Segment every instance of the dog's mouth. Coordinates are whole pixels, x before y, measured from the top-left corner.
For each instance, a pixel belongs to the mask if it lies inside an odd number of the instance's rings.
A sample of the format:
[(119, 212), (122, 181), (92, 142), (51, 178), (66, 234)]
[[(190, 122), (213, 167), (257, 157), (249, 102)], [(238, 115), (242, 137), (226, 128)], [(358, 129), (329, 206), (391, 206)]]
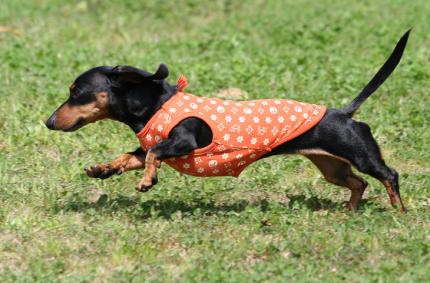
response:
[(61, 130), (64, 132), (72, 132), (77, 130), (83, 126), (85, 121), (86, 121), (86, 119), (82, 117), (80, 118), (70, 127), (66, 129)]

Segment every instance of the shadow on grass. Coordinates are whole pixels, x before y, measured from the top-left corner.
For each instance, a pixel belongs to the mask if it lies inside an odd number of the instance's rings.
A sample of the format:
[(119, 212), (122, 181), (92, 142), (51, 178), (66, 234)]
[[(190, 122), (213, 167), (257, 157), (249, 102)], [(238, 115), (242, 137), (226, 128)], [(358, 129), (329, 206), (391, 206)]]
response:
[[(330, 210), (334, 211), (339, 210), (346, 209), (347, 202), (338, 203), (326, 198), (319, 198), (315, 196), (308, 198), (304, 195), (295, 195), (293, 196), (289, 196), (290, 200), (287, 206), (291, 209), (315, 211), (324, 210)], [(362, 211), (366, 207), (370, 209), (375, 212), (381, 212), (388, 211), (382, 207), (377, 203), (371, 200), (366, 199), (362, 199), (358, 206), (358, 212)]]
[[(251, 205), (245, 200), (226, 205), (220, 205), (213, 201), (209, 202), (197, 199), (192, 200), (192, 203), (186, 203), (180, 200), (165, 199), (159, 200), (149, 200), (142, 203), (139, 198), (132, 198), (121, 195), (115, 198), (110, 198), (105, 194), (100, 196), (98, 200), (94, 202), (83, 202), (73, 201), (58, 209), (68, 211), (81, 212), (85, 213), (89, 211), (98, 212), (106, 212), (110, 213), (120, 211), (138, 214), (140, 218), (145, 219), (155, 216), (167, 219), (171, 219), (174, 214), (180, 212), (184, 218), (196, 214), (197, 209), (199, 214), (203, 214), (209, 216), (217, 214), (225, 214), (231, 212), (239, 213), (244, 212), (247, 206), (258, 207), (263, 212), (276, 210), (287, 213), (298, 211), (308, 211), (331, 210), (333, 211), (345, 209), (346, 203), (338, 203), (326, 198), (318, 198), (317, 196), (307, 197), (304, 195), (297, 195), (289, 196), (290, 200), (289, 204), (285, 204), (274, 202), (270, 203), (264, 199), (257, 205)], [(365, 206), (373, 206), (372, 211), (384, 211), (386, 210), (367, 200), (362, 200), (359, 205), (359, 209)]]
[[(170, 219), (173, 214), (180, 212), (185, 216), (193, 214), (196, 209), (200, 209), (201, 212), (210, 215), (219, 213), (232, 211), (237, 212), (242, 212), (249, 205), (249, 201), (240, 201), (230, 205), (218, 205), (213, 201), (209, 202), (197, 199), (193, 199), (190, 203), (186, 203), (180, 200), (165, 199), (159, 200), (150, 200), (141, 202), (139, 197), (132, 198), (121, 195), (114, 198), (110, 198), (105, 194), (100, 196), (98, 200), (94, 202), (76, 201), (71, 201), (62, 207), (58, 207), (57, 210), (71, 211), (76, 212), (81, 212), (85, 213), (90, 210), (114, 212), (121, 211), (134, 211), (141, 214), (143, 219), (150, 218), (155, 214), (159, 217)], [(263, 209), (263, 200), (262, 205), (262, 211)], [(264, 209), (267, 209), (267, 204)]]

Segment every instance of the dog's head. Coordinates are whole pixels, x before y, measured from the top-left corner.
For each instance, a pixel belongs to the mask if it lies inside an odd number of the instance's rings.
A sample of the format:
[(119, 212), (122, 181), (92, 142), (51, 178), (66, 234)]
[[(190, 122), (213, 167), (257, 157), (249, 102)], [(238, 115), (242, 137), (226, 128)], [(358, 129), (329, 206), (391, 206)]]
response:
[(160, 64), (155, 74), (150, 73), (130, 66), (119, 66), (115, 67), (103, 66), (93, 68), (79, 75), (69, 87), (69, 97), (51, 116), (46, 122), (46, 126), (52, 130), (61, 130), (67, 132), (74, 131), (86, 125), (106, 118), (113, 119), (117, 119), (115, 112), (118, 103), (117, 93), (122, 93), (127, 86), (140, 85), (143, 83), (158, 80), (163, 80), (168, 77), (169, 72), (166, 65)]

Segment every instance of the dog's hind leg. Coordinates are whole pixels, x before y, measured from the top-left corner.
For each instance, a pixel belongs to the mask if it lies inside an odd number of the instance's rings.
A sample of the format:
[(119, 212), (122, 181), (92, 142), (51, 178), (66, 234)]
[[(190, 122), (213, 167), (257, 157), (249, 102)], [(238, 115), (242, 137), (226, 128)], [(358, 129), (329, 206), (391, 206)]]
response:
[(393, 206), (397, 204), (398, 203), (400, 203), (402, 211), (407, 212), (407, 210), (405, 206), (404, 206), (400, 196), (398, 177), (399, 177), (398, 172), (388, 166), (386, 166), (388, 171), (391, 171), (387, 174), (386, 178), (379, 179), (386, 188), (391, 200), (391, 202)]
[(338, 127), (343, 131), (331, 131), (331, 139), (336, 141), (336, 143), (330, 144), (326, 144), (320, 147), (331, 155), (338, 157), (352, 165), (360, 172), (368, 175), (380, 181), (385, 187), (389, 196), (393, 206), (400, 203), (402, 211), (406, 211), (400, 196), (399, 185), (398, 181), (399, 177), (398, 173), (387, 165), (382, 157), (379, 147), (371, 133), (370, 128), (367, 124), (351, 120), (342, 127)]
[(351, 211), (357, 211), (357, 206), (361, 200), (364, 191), (367, 186), (367, 182), (362, 178), (356, 175), (352, 172), (351, 165), (344, 161), (335, 157), (327, 155), (311, 154), (305, 154), (306, 157), (312, 161), (321, 172), (327, 181), (336, 185), (346, 187), (351, 190), (351, 197), (347, 205), (347, 209)]
[[(350, 133), (349, 138), (354, 140), (354, 146), (350, 147), (350, 143), (345, 142), (337, 146), (342, 147), (342, 151), (335, 155), (340, 155), (350, 162), (359, 172), (369, 175), (378, 180), (384, 185), (390, 198), (392, 206), (400, 203), (401, 209), (406, 213), (406, 208), (403, 204), (400, 196), (399, 183), (399, 176), (396, 170), (393, 169), (386, 164), (381, 154), (381, 152), (377, 143), (371, 134), (370, 128), (366, 123), (358, 122), (351, 125), (352, 132)], [(336, 152), (336, 149), (332, 147), (332, 152)], [(342, 137), (338, 137), (340, 141)]]
[(402, 200), (400, 196), (399, 183), (399, 175), (397, 171), (386, 165), (384, 160), (380, 156), (370, 159), (373, 161), (365, 160), (368, 162), (357, 162), (356, 167), (360, 172), (367, 174), (379, 180), (385, 187), (390, 198), (391, 202), (393, 206), (399, 203), (402, 211), (406, 212), (407, 210), (403, 204)]

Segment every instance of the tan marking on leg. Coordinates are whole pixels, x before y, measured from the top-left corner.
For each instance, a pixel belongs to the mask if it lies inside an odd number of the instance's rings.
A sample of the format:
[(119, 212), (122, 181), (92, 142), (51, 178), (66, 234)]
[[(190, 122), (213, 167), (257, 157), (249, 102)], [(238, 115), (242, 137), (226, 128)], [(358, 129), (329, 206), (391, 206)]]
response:
[[(364, 187), (362, 184), (358, 185), (357, 182), (355, 186), (353, 180), (349, 178), (348, 185), (340, 185), (348, 187), (351, 191), (351, 197), (347, 207), (350, 210), (356, 210), (356, 207), (360, 200), (364, 191)], [(385, 186), (390, 198), (392, 205), (395, 205), (400, 202), (401, 206), (400, 211), (405, 213), (405, 209), (400, 198), (393, 189), (391, 184), (385, 179), (379, 179), (380, 182)], [(302, 154), (307, 157), (310, 155), (319, 156), (329, 156), (345, 162), (352, 165), (349, 161), (345, 159), (331, 154), (323, 150), (317, 149), (307, 149), (303, 150), (300, 150), (295, 153)], [(360, 177), (355, 175), (356, 174), (350, 173), (354, 175), (353, 179), (360, 180), (365, 180)], [(320, 171), (324, 174), (323, 170), (316, 164)], [(381, 159), (385, 164), (384, 158), (380, 155)]]
[[(386, 188), (387, 192), (389, 195), (391, 202), (391, 203), (393, 206), (401, 202), (399, 196), (396, 194), (388, 180), (383, 179), (379, 179), (379, 180)], [(401, 206), (400, 210), (403, 211), (403, 209)]]
[(361, 200), (362, 196), (364, 192), (364, 179), (356, 175), (352, 172), (351, 165), (343, 160), (336, 157), (332, 155), (310, 154), (306, 154), (305, 156), (312, 161), (315, 165), (321, 172), (327, 181), (336, 185), (346, 187), (351, 190), (351, 196), (349, 201), (347, 205), (347, 209), (351, 211), (357, 211), (357, 206)]
[[(123, 154), (116, 159), (114, 161), (99, 165), (93, 166), (96, 167), (101, 171), (111, 171), (115, 170), (116, 171), (121, 170), (122, 173), (132, 170), (144, 168), (145, 166), (145, 156), (143, 155), (134, 155), (128, 153), (124, 154)], [(89, 170), (92, 174), (93, 172), (93, 168), (92, 170), (91, 166), (86, 168)], [(110, 168), (106, 167), (110, 164)], [(89, 177), (93, 177), (95, 176), (91, 176)]]
[(348, 178), (348, 187), (351, 191), (351, 196), (349, 201), (347, 205), (347, 209), (351, 211), (357, 211), (357, 206), (361, 200), (365, 189), (364, 186), (364, 179), (356, 175), (351, 171), (351, 175)]
[(141, 190), (142, 185), (145, 186), (148, 190), (152, 185), (152, 181), (156, 174), (157, 168), (159, 168), (161, 164), (161, 160), (158, 159), (158, 155), (154, 153), (150, 152), (146, 155), (145, 166), (145, 173), (142, 179), (139, 183), (137, 189)]

